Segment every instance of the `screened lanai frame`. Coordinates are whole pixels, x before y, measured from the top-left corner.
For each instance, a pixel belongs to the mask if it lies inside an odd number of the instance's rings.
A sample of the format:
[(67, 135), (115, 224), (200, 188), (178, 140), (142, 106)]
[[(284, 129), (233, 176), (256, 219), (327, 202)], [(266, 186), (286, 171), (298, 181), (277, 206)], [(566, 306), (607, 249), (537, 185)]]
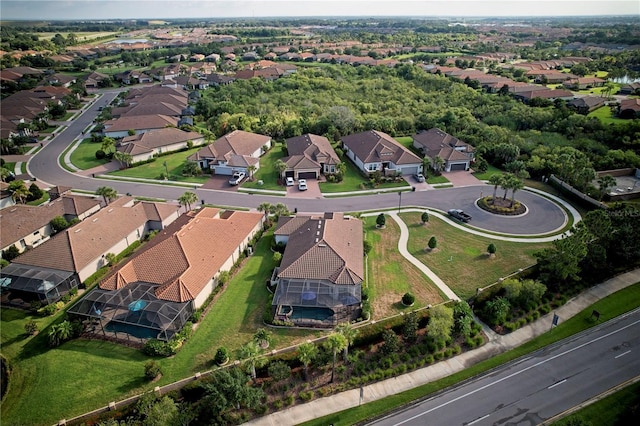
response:
[(278, 283), (272, 304), (273, 306), (286, 305), (292, 306), (321, 307), (333, 309), (344, 306), (358, 305), (361, 301), (361, 285), (340, 285), (321, 280), (302, 280), (286, 279), (282, 278)]
[(117, 339), (135, 340), (143, 342), (151, 338), (167, 341), (174, 337), (192, 317), (193, 310), (191, 301), (179, 303), (158, 299), (154, 292), (158, 285), (142, 282), (135, 282), (117, 290), (107, 290), (96, 288), (90, 292), (68, 310), (68, 314), (72, 317), (80, 317), (94, 332), (107, 336), (115, 335)]
[(57, 302), (72, 289), (78, 287), (78, 280), (74, 272), (60, 270), (13, 263), (2, 269), (0, 276), (0, 291), (4, 292), (9, 292), (9, 298), (19, 298), (27, 302), (35, 301), (36, 300), (44, 304), (48, 304)]

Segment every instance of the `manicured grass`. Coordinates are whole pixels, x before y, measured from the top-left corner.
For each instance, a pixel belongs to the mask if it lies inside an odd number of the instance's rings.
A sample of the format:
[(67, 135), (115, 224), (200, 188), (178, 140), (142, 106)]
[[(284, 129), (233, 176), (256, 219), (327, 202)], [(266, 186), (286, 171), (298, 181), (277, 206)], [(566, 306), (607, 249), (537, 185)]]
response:
[[(495, 282), (500, 278), (536, 263), (533, 254), (550, 245), (547, 243), (526, 243), (501, 241), (479, 236), (462, 231), (433, 216), (429, 220), (428, 225), (422, 225), (420, 218), (421, 212), (400, 214), (410, 230), (408, 246), (409, 252), (425, 264), (441, 278), (457, 295), (464, 299), (474, 295), (478, 287), (484, 287)], [(433, 252), (424, 251), (431, 236), (437, 237), (437, 249)], [(487, 247), (492, 242), (497, 246), (497, 252), (495, 258), (489, 258), (486, 254)]]
[(108, 163), (109, 159), (104, 159), (100, 160), (96, 158), (95, 153), (101, 149), (101, 144), (92, 142), (90, 138), (86, 138), (79, 144), (77, 146), (71, 154), (70, 159), (71, 163), (76, 167), (82, 170), (86, 170)]
[[(224, 346), (230, 350), (234, 360), (237, 348), (251, 339), (257, 328), (262, 326), (263, 313), (269, 301), (269, 294), (264, 284), (274, 266), (270, 244), (272, 237), (266, 237), (259, 242), (253, 256), (247, 258), (241, 270), (232, 279), (197, 328), (196, 332), (175, 357), (158, 360), (163, 370), (162, 379), (152, 384), (144, 379), (144, 364), (149, 358), (137, 350), (105, 341), (73, 340), (62, 344), (58, 349), (47, 348), (47, 325), (61, 317), (35, 318), (42, 331), (35, 337), (24, 336), (24, 325), (32, 316), (21, 311), (2, 309), (1, 318), (2, 353), (7, 357), (13, 368), (8, 392), (1, 407), (3, 424), (49, 425), (94, 409), (133, 394), (184, 378), (212, 367), (210, 363), (218, 347)], [(273, 348), (281, 348), (322, 335), (321, 331), (273, 329)]]
[(393, 138), (406, 148), (411, 150), (413, 151), (414, 150), (413, 145), (413, 138), (410, 136), (402, 136)]
[(342, 181), (338, 183), (322, 182), (319, 184), (321, 192), (327, 194), (345, 192), (355, 192), (365, 190), (391, 188), (401, 188), (410, 186), (405, 182), (380, 184), (375, 188), (370, 188), (368, 179), (364, 177), (360, 170), (356, 167), (352, 161), (345, 157), (341, 160), (346, 164), (346, 170)]
[(34, 200), (27, 203), (29, 205), (36, 206), (44, 203), (48, 201), (50, 197), (49, 198), (49, 194), (47, 191), (43, 191), (43, 195), (38, 200)]
[(488, 180), (491, 176), (495, 174), (500, 174), (504, 172), (500, 169), (492, 165), (489, 165), (489, 167), (486, 172), (482, 173), (478, 172), (474, 172), (473, 174), (477, 179), (482, 180)]
[(590, 318), (592, 310), (596, 310), (601, 313), (600, 324), (639, 306), (637, 295), (640, 290), (640, 282), (607, 297), (586, 308), (573, 318), (561, 323), (552, 330), (515, 349), (488, 359), (460, 372), (444, 378), (401, 393), (396, 395), (303, 423), (306, 426), (319, 426), (331, 424), (335, 426), (350, 425), (356, 424), (399, 408), (411, 402), (429, 395), (513, 360), (596, 325)]
[(427, 183), (432, 184), (440, 184), (449, 183), (450, 181), (443, 175), (436, 176), (429, 174), (426, 179)]
[[(625, 424), (622, 416), (640, 403), (640, 383), (638, 382), (629, 386), (568, 416), (552, 424), (559, 426), (568, 426), (578, 424), (577, 421), (581, 419), (586, 420), (592, 425), (605, 426), (613, 426)], [(630, 416), (625, 419), (631, 420)]]
[[(271, 190), (286, 190), (286, 188), (278, 182), (278, 171), (276, 167), (276, 161), (284, 157), (283, 144), (276, 144), (271, 149), (260, 158), (260, 169), (253, 174), (253, 181), (246, 180), (240, 185), (244, 188)], [(258, 181), (262, 180), (263, 184), (259, 185)]]
[(5, 162), (2, 167), (8, 170), (13, 173), (15, 170), (15, 162)]
[(186, 163), (188, 156), (196, 152), (200, 147), (195, 148), (158, 157), (152, 162), (131, 167), (127, 169), (110, 172), (109, 174), (117, 176), (138, 178), (151, 179), (160, 179), (160, 176), (168, 170), (170, 181), (200, 183), (204, 183), (209, 179), (208, 175), (189, 177), (182, 175), (182, 170)]
[(622, 119), (617, 117), (611, 110), (609, 106), (603, 106), (589, 113), (586, 117), (592, 118), (596, 118), (600, 120), (604, 124), (621, 124), (629, 122), (629, 120)]
[[(372, 243), (373, 248), (368, 257), (368, 285), (372, 302), (373, 318), (377, 319), (387, 317), (407, 310), (411, 310), (431, 304), (436, 305), (444, 300), (436, 286), (417, 268), (406, 260), (398, 251), (398, 242), (400, 234), (399, 225), (392, 219), (387, 217), (386, 226), (383, 230), (375, 227), (376, 216), (364, 218), (365, 238)], [(416, 297), (415, 305), (409, 309), (401, 304), (401, 297), (408, 292), (413, 293)]]

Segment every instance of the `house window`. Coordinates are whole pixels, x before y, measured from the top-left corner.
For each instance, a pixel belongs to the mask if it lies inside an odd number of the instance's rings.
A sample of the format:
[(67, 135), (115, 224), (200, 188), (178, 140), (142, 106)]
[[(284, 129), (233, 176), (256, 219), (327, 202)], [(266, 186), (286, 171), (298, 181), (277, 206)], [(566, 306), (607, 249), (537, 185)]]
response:
[(377, 164), (368, 164), (367, 168), (369, 171), (373, 171), (377, 170)]

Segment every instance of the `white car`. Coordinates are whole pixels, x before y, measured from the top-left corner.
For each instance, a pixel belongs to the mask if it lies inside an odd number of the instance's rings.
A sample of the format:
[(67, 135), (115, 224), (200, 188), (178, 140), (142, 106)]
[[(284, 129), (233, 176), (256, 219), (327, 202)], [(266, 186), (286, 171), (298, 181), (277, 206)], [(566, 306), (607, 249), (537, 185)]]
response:
[(304, 191), (307, 190), (307, 184), (306, 179), (300, 179), (298, 183), (298, 188), (300, 191)]
[(238, 185), (245, 177), (245, 173), (241, 172), (235, 172), (229, 181), (230, 184), (233, 185)]
[(286, 186), (293, 186), (295, 185), (294, 178), (292, 177), (287, 177), (286, 180)]

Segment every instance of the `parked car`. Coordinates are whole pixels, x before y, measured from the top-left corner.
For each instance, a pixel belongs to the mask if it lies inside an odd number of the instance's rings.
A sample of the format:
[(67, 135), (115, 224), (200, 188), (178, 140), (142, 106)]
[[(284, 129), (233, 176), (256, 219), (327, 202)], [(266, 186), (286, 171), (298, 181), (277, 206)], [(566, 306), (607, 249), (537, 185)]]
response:
[(295, 185), (294, 178), (292, 177), (287, 177), (286, 180), (286, 186), (293, 186)]
[(416, 181), (421, 183), (425, 182), (425, 178), (423, 174), (421, 173), (417, 173), (419, 174), (414, 175), (414, 177), (416, 180)]
[(469, 222), (472, 218), (470, 215), (459, 209), (452, 209), (448, 211), (449, 216), (450, 216), (461, 221), (465, 223)]
[(245, 177), (245, 173), (241, 172), (235, 172), (232, 176), (229, 182), (231, 185), (238, 185)]
[(298, 188), (300, 191), (304, 191), (307, 190), (307, 184), (306, 179), (300, 179), (298, 183)]

